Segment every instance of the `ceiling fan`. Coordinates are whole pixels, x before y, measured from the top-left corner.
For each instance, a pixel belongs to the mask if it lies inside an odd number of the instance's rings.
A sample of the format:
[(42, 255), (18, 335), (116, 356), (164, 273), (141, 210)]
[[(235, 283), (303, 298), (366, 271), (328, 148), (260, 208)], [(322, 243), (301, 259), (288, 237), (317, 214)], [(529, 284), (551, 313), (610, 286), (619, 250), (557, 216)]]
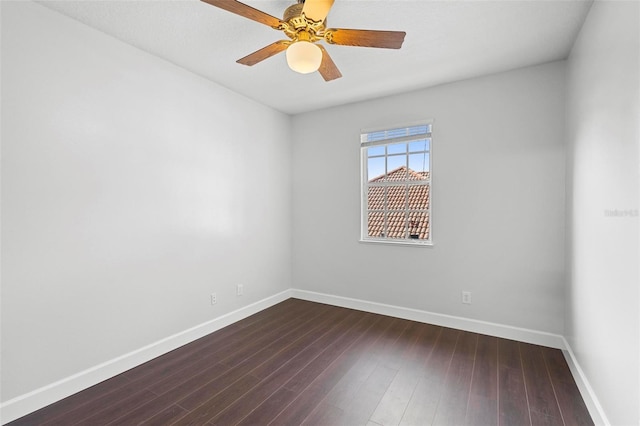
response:
[(289, 39), (277, 41), (238, 60), (240, 64), (252, 66), (285, 50), (288, 64), (291, 69), (303, 74), (318, 71), (326, 82), (342, 77), (340, 72), (324, 47), (318, 41), (323, 40), (330, 44), (352, 46), (399, 49), (402, 45), (406, 32), (348, 29), (326, 28), (326, 18), (335, 0), (301, 0), (286, 9), (282, 20), (235, 0), (201, 0), (204, 2), (263, 24), (284, 32)]

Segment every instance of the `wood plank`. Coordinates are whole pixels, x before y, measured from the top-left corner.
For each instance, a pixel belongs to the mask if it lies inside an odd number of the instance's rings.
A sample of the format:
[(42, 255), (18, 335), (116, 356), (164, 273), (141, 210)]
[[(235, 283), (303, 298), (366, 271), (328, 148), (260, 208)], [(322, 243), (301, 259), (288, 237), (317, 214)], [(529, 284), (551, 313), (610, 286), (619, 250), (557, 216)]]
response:
[(307, 426), (325, 426), (329, 425), (334, 426), (348, 426), (356, 424), (342, 409), (325, 401), (321, 403), (314, 411), (313, 415), (308, 416), (303, 422), (302, 425)]
[(311, 334), (309, 340), (303, 343), (304, 350), (299, 351), (295, 357), (284, 356), (285, 363), (281, 361), (266, 369), (272, 373), (265, 375), (264, 371), (252, 371), (250, 374), (263, 378), (261, 382), (213, 419), (213, 423), (221, 425), (235, 424), (254, 411), (248, 408), (257, 406), (261, 404), (278, 390), (289, 380), (317, 358), (321, 356), (328, 346), (341, 339), (350, 340), (353, 335), (371, 326), (372, 317), (353, 310), (344, 321), (328, 330), (319, 336)]
[(214, 364), (197, 375), (190, 378), (183, 383), (158, 396), (154, 400), (140, 406), (118, 419), (119, 422), (133, 424), (131, 423), (141, 422), (154, 416), (164, 407), (177, 404), (177, 402), (193, 393), (208, 386), (212, 383), (217, 383), (220, 385), (233, 383), (241, 377), (241, 372), (237, 369), (231, 369), (219, 364)]
[(567, 425), (595, 425), (592, 419), (576, 384), (565, 381), (556, 381), (554, 385), (555, 390), (563, 421)]
[(253, 425), (268, 424), (280, 414), (285, 406), (287, 407), (298, 398), (299, 394), (283, 387), (275, 392), (264, 401), (256, 407), (243, 419), (237, 424), (249, 426)]
[[(278, 335), (287, 335), (294, 323), (300, 326), (310, 323), (328, 311), (322, 307), (317, 307), (321, 309), (307, 309), (305, 322), (301, 325), (298, 318), (299, 312), (290, 316), (285, 316), (280, 320), (281, 325), (267, 323), (267, 328), (259, 327), (256, 333), (245, 334), (238, 340), (231, 340), (205, 351), (197, 358), (192, 359), (184, 368), (177, 372), (157, 380), (149, 385), (149, 389), (159, 394), (163, 394), (168, 389), (177, 386), (193, 375), (199, 374), (210, 365), (217, 364), (236, 365), (250, 359), (246, 352), (251, 353), (252, 349), (247, 343), (260, 343), (273, 338)], [(239, 352), (244, 349), (244, 353)]]
[(133, 384), (128, 384), (113, 391), (105, 394), (91, 401), (91, 403), (81, 405), (59, 417), (49, 419), (39, 424), (47, 425), (66, 426), (78, 423), (94, 415), (96, 412), (100, 412), (108, 407), (114, 406), (131, 395), (139, 393), (140, 389)]
[[(365, 424), (370, 418), (376, 409), (398, 372), (397, 370), (390, 368), (383, 363), (379, 363), (372, 373), (359, 387), (358, 391), (354, 396), (349, 403), (341, 406), (344, 417), (343, 423), (348, 424)], [(319, 412), (319, 410), (315, 410), (310, 417)]]
[(498, 347), (499, 361), (500, 366), (512, 368), (521, 371), (522, 369), (522, 363), (520, 355), (520, 349), (517, 341), (510, 340), (506, 339), (500, 339), (498, 343)]
[(469, 426), (480, 425), (486, 426), (493, 425), (498, 425), (498, 400), (484, 397), (480, 395), (471, 395), (467, 407), (467, 413), (464, 425), (465, 424)]
[(398, 371), (404, 366), (411, 355), (412, 351), (421, 335), (425, 332), (425, 328), (424, 324), (412, 321), (407, 321), (407, 326), (394, 344), (389, 346), (381, 361), (385, 366)]
[(498, 338), (482, 335), (478, 337), (478, 344), (474, 361), (473, 374), (466, 418), (466, 424), (471, 425), (475, 424), (490, 425), (498, 425)]
[(99, 399), (110, 393), (122, 388), (131, 382), (125, 376), (121, 374), (61, 400), (25, 416), (11, 424), (38, 425), (54, 421), (59, 418), (65, 416), (70, 412), (84, 405)]
[(276, 425), (287, 424), (301, 424), (331, 390), (359, 359), (362, 355), (372, 348), (385, 330), (404, 328), (401, 320), (394, 319), (387, 317), (383, 317), (376, 325), (380, 333), (363, 333), (359, 336), (354, 336), (353, 344), (345, 349), (333, 351), (324, 358), (317, 358), (285, 385), (285, 388), (297, 394), (296, 398), (279, 413), (271, 423)]
[(531, 416), (531, 421), (533, 426), (565, 426), (561, 418), (551, 417), (553, 416), (547, 416), (538, 412), (530, 412)]
[(572, 376), (563, 354), (559, 349), (542, 348), (542, 352), (550, 375), (562, 417), (564, 423), (568, 425), (594, 425), (593, 421), (583, 400)]
[(499, 413), (498, 424), (503, 426), (518, 425), (530, 425), (531, 423), (522, 368), (522, 363), (518, 343), (511, 340), (499, 339), (498, 344), (498, 401)]
[(530, 425), (531, 423), (524, 382), (523, 374), (521, 370), (499, 365), (499, 425), (509, 426), (515, 424), (522, 425)]
[(535, 345), (524, 343), (519, 343), (527, 397), (531, 419), (534, 424), (539, 422), (545, 424), (556, 420), (562, 423), (561, 416), (555, 395), (542, 353), (541, 347)]
[(498, 396), (498, 338), (484, 335), (479, 335), (477, 348), (474, 365), (474, 371), (471, 389), (471, 395), (483, 396), (489, 399), (497, 400)]
[(239, 379), (224, 387), (220, 386), (215, 387), (216, 392), (213, 397), (205, 401), (195, 409), (191, 411), (185, 416), (174, 422), (174, 425), (201, 425), (210, 421), (222, 408), (230, 405), (242, 396), (250, 389), (259, 383), (259, 379), (248, 374), (242, 374)]
[(174, 396), (167, 394), (158, 396), (123, 414), (119, 417), (109, 423), (109, 425), (127, 425), (143, 423), (149, 421), (154, 423), (167, 416), (171, 417), (175, 416), (175, 420), (187, 414), (187, 410), (174, 404), (177, 398)]
[(289, 370), (305, 366), (319, 355), (329, 346), (341, 338), (345, 334), (354, 328), (361, 329), (372, 317), (363, 315), (359, 312), (347, 310), (342, 310), (339, 316), (328, 317), (322, 321), (315, 321), (315, 326), (307, 331), (309, 332), (294, 343), (296, 344), (286, 348), (282, 348), (278, 355), (278, 359), (274, 359), (273, 362), (265, 362), (254, 369), (249, 373), (262, 380), (269, 378), (272, 380), (275, 372), (282, 368)]
[(366, 381), (374, 372), (380, 363), (383, 349), (376, 347), (375, 342), (384, 342), (385, 345), (397, 340), (397, 330), (404, 328), (409, 324), (402, 321), (396, 321), (396, 325), (391, 326), (381, 332), (377, 331), (375, 335), (370, 336), (370, 345), (366, 351), (362, 351), (357, 357), (357, 360), (341, 378), (338, 382), (328, 393), (325, 398), (326, 402), (340, 408), (345, 409), (350, 405), (360, 392)]
[(281, 303), (36, 412), (10, 423), (14, 426), (51, 424), (60, 425), (206, 424), (210, 426), (233, 424), (256, 425), (349, 425), (359, 424), (371, 426), (406, 424), (529, 425), (594, 425), (561, 351), (507, 340), (311, 302), (290, 299)]
[[(344, 366), (348, 366), (347, 371), (359, 358), (364, 352), (364, 348), (367, 342), (372, 343), (371, 340), (376, 340), (379, 336), (372, 337), (369, 333), (359, 337), (364, 337), (365, 341), (354, 347), (346, 355), (342, 356), (342, 353), (348, 346), (346, 341), (342, 345), (331, 348), (331, 351), (321, 357), (316, 359), (292, 379), (285, 384), (286, 388), (298, 393), (302, 392), (331, 364), (336, 361), (336, 357), (342, 357), (340, 361)], [(383, 323), (382, 325), (390, 325), (390, 328), (393, 328), (402, 321), (391, 319), (389, 323)], [(366, 348), (372, 348), (370, 344)], [(371, 351), (368, 355), (372, 355)]]
[(562, 352), (558, 349), (542, 347), (541, 350), (551, 378), (555, 381), (562, 381), (571, 383), (575, 383), (570, 371), (569, 367)]
[(287, 321), (298, 318), (298, 314), (306, 309), (314, 309), (313, 304), (292, 304), (289, 300), (277, 305), (272, 308), (262, 311), (185, 345), (175, 350), (147, 362), (122, 374), (133, 382), (137, 381), (147, 376), (156, 377), (160, 374), (167, 374), (173, 366), (181, 367), (185, 365), (184, 360), (188, 359), (192, 361), (211, 351), (211, 348), (229, 347), (234, 344), (242, 344), (253, 336), (277, 326), (285, 326)]
[[(161, 409), (168, 405), (181, 403), (185, 406), (184, 400), (188, 398), (196, 398), (192, 395), (198, 394), (204, 401), (208, 392), (221, 391), (220, 386), (227, 386), (237, 381), (244, 372), (240, 369), (234, 369), (218, 362), (208, 366), (207, 364), (218, 358), (211, 357), (195, 362), (196, 368), (189, 368), (192, 374), (191, 376), (183, 374), (176, 376), (170, 376), (175, 379), (169, 382), (165, 379), (158, 382), (153, 388), (160, 396), (154, 400), (148, 402), (123, 416), (119, 421), (131, 424), (140, 422), (153, 416)], [(326, 312), (326, 309), (322, 308), (314, 314), (307, 315), (305, 323), (298, 321), (298, 327), (292, 329), (287, 333), (279, 328), (277, 329), (282, 334), (281, 339), (277, 339), (267, 346), (255, 351), (252, 356), (243, 358), (241, 365), (249, 369), (253, 368), (263, 362), (263, 357), (271, 349), (278, 346), (289, 334), (299, 330), (303, 330), (306, 324), (311, 323), (320, 315)], [(327, 317), (326, 321), (332, 321), (335, 315), (342, 315), (341, 311), (335, 311)], [(159, 388), (160, 385), (171, 385), (174, 387), (164, 388)], [(232, 352), (229, 357), (234, 356)], [(192, 406), (197, 407), (198, 403)]]
[[(152, 417), (143, 422), (137, 423), (138, 424), (148, 426), (164, 426), (170, 424), (175, 420), (183, 416), (186, 411), (182, 408), (176, 405), (171, 405)], [(127, 426), (133, 424), (126, 422), (117, 422), (111, 424), (115, 425), (122, 426)]]
[(109, 423), (145, 403), (154, 399), (157, 396), (148, 390), (141, 390), (141, 391), (131, 394), (113, 404), (108, 405), (96, 413), (82, 420), (82, 423), (88, 425), (104, 425)]
[(273, 354), (279, 352), (282, 347), (292, 342), (314, 330), (333, 323), (343, 321), (345, 317), (349, 315), (350, 311), (345, 309), (331, 310), (328, 306), (324, 306), (322, 310), (316, 316), (309, 312), (304, 313), (302, 318), (288, 327), (283, 331), (278, 330), (273, 333), (265, 333), (267, 344), (262, 343), (256, 344), (260, 339), (254, 339), (242, 349), (234, 353), (233, 355), (222, 360), (223, 364), (233, 367), (243, 362), (244, 359), (255, 354), (256, 347), (265, 346), (260, 350), (264, 350), (269, 354)]
[[(364, 354), (327, 396), (327, 399), (347, 413), (356, 411), (360, 412), (354, 417), (363, 417), (368, 419), (372, 413), (368, 406), (376, 397), (379, 390), (386, 391), (391, 382), (387, 384), (385, 389), (379, 389), (380, 385), (379, 380), (392, 374), (391, 381), (395, 378), (400, 366), (398, 358), (402, 356), (402, 349), (408, 350), (408, 343), (417, 339), (418, 324), (407, 321), (398, 323), (399, 328), (404, 327), (403, 332), (398, 336), (394, 328), (390, 329), (388, 335), (379, 340), (385, 344), (378, 346), (377, 344)], [(384, 394), (384, 392), (378, 399), (376, 406)], [(374, 389), (370, 389), (373, 385)]]
[[(207, 368), (232, 355), (234, 350), (241, 347), (245, 347), (247, 341), (264, 332), (265, 326), (273, 332), (281, 327), (286, 327), (297, 320), (299, 313), (306, 308), (318, 315), (317, 307), (306, 306), (302, 305), (296, 308), (289, 303), (285, 303), (282, 307), (272, 310), (271, 321), (264, 315), (256, 315), (257, 319), (251, 317), (246, 323), (256, 325), (256, 327), (242, 327), (230, 335), (226, 332), (235, 328), (231, 327), (224, 329), (182, 347), (142, 365), (135, 370), (148, 372), (146, 374), (132, 372), (127, 375), (139, 388), (146, 388), (159, 395), (166, 393), (168, 389), (178, 386), (195, 375), (202, 374)], [(280, 309), (291, 306), (292, 310), (284, 313)], [(223, 336), (221, 341), (218, 336)], [(279, 319), (277, 313), (281, 314)]]
[(441, 331), (431, 356), (425, 364), (419, 381), (413, 393), (399, 424), (403, 425), (432, 424), (442, 392), (446, 376), (450, 366), (460, 332), (449, 328), (443, 328)]
[[(221, 364), (226, 371), (219, 379), (211, 382), (178, 401), (178, 405), (191, 411), (197, 409), (202, 405), (239, 379), (250, 371), (246, 368), (250, 365), (252, 369), (261, 364), (276, 353), (282, 342), (286, 340), (292, 334), (305, 331), (307, 325), (316, 318), (312, 317), (304, 321), (300, 321), (297, 326), (293, 327), (287, 332), (283, 334), (281, 330), (266, 333), (250, 342), (247, 342), (243, 348), (236, 348), (236, 351), (229, 353), (227, 358), (233, 358), (232, 366)], [(208, 408), (202, 408), (203, 412), (211, 409), (211, 405), (207, 405)], [(244, 368), (231, 368), (242, 364)], [(247, 365), (247, 360), (251, 360), (252, 364)], [(260, 380), (255, 379), (256, 383)]]
[(466, 332), (461, 332), (459, 337), (445, 381), (443, 391), (436, 412), (433, 425), (461, 425), (465, 423), (467, 408), (469, 397), (474, 364), (473, 362), (477, 346), (478, 334)]
[(389, 387), (372, 416), (370, 420), (381, 425), (398, 425), (401, 421), (405, 411), (423, 373), (425, 364), (430, 357), (441, 330), (439, 327), (426, 324), (421, 324), (420, 333), (415, 343), (403, 358), (400, 370)]

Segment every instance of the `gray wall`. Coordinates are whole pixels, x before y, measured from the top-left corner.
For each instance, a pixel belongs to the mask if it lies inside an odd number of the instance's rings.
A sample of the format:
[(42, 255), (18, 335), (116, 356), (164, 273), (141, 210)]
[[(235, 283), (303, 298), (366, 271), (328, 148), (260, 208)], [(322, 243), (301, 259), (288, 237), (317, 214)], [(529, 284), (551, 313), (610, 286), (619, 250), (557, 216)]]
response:
[[(293, 183), (294, 187), (293, 282), (300, 289), (459, 316), (559, 334), (563, 333), (564, 280), (564, 61), (450, 84), (406, 94), (299, 115), (293, 118)], [(402, 124), (423, 119), (433, 119), (433, 248), (388, 246), (360, 243), (360, 129)], [(473, 305), (461, 305), (461, 290), (473, 291)]]
[[(5, 401), (124, 354), (291, 287), (290, 220), (290, 118), (31, 2), (2, 2), (2, 397)], [(244, 284), (244, 296), (236, 298), (234, 288), (237, 283)], [(219, 304), (211, 307), (208, 294), (217, 291)]]
[[(638, 221), (640, 169), (638, 143), (640, 136), (640, 66), (640, 3), (595, 1), (568, 60), (567, 138), (568, 142), (567, 182), (568, 201), (567, 230), (567, 268), (568, 276), (565, 335), (611, 423), (615, 425), (640, 424), (640, 375), (640, 327)], [(617, 210), (623, 214), (631, 212), (627, 217), (610, 215)]]
[[(638, 2), (597, 2), (593, 7), (567, 64), (558, 62), (300, 115), (290, 118), (33, 3), (2, 2), (2, 402), (27, 393), (292, 287), (565, 335), (612, 424), (638, 424), (640, 313), (638, 286), (638, 217), (612, 217), (604, 212), (638, 210), (638, 74)], [(401, 124), (434, 118), (433, 248), (394, 247), (359, 243), (360, 225), (359, 129)], [(461, 290), (473, 291), (473, 305), (460, 304)], [(235, 297), (234, 284), (245, 284), (245, 296)], [(218, 293), (218, 305), (209, 305), (209, 293)], [(565, 245), (565, 188), (567, 196)]]

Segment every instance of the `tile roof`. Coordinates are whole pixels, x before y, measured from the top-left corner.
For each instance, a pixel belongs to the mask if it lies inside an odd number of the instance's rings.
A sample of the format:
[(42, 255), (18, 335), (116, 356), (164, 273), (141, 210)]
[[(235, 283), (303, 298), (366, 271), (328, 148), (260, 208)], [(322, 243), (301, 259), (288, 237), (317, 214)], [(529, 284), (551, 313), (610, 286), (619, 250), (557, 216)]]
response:
[[(403, 185), (376, 186), (370, 186), (368, 190), (368, 236), (373, 237), (385, 236), (389, 238), (407, 239), (406, 228), (408, 222), (410, 238), (428, 239), (430, 232), (430, 223), (427, 210), (430, 202), (430, 185)], [(392, 182), (403, 182), (417, 180), (427, 180), (430, 172), (415, 172), (404, 165), (384, 175), (370, 179), (369, 183)], [(371, 211), (375, 210), (385, 210), (385, 192), (387, 203), (387, 231), (384, 230), (385, 216), (384, 211)], [(405, 210), (408, 202), (408, 218)]]
[(416, 180), (423, 180), (428, 179), (429, 175), (429, 171), (417, 172), (405, 166), (401, 166), (387, 173), (371, 179), (369, 182), (389, 182), (393, 181)]

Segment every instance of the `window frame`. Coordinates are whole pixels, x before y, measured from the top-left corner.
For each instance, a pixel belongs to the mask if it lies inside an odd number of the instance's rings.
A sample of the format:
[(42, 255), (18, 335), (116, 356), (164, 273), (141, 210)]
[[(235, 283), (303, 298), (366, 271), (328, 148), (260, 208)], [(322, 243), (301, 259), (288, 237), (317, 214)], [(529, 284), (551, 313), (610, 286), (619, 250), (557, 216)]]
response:
[[(364, 243), (399, 245), (418, 247), (430, 247), (434, 246), (433, 237), (433, 150), (433, 120), (429, 119), (405, 124), (393, 125), (377, 128), (361, 129), (360, 134), (361, 182), (360, 186), (361, 200), (361, 233), (359, 242)], [(408, 145), (412, 140), (412, 136), (407, 136), (396, 138), (390, 138), (369, 142), (363, 141), (363, 137), (371, 133), (397, 130), (428, 125), (428, 131), (424, 134), (415, 135), (415, 140), (429, 139), (429, 148), (425, 152), (429, 154), (428, 169), (429, 173), (427, 183), (420, 183), (407, 179), (404, 183), (408, 191), (411, 185), (426, 185), (429, 189), (429, 202), (426, 210), (429, 222), (429, 239), (425, 240), (406, 238), (375, 237), (369, 236), (368, 219), (368, 194), (369, 188), (367, 148), (374, 146), (386, 146), (402, 142), (407, 142), (407, 167), (409, 167), (408, 159), (411, 152)], [(389, 181), (374, 186), (379, 187), (393, 186)], [(385, 171), (389, 155), (385, 148), (385, 155), (380, 157), (385, 159)], [(410, 212), (408, 203), (403, 211)], [(385, 211), (389, 212), (386, 206)]]

